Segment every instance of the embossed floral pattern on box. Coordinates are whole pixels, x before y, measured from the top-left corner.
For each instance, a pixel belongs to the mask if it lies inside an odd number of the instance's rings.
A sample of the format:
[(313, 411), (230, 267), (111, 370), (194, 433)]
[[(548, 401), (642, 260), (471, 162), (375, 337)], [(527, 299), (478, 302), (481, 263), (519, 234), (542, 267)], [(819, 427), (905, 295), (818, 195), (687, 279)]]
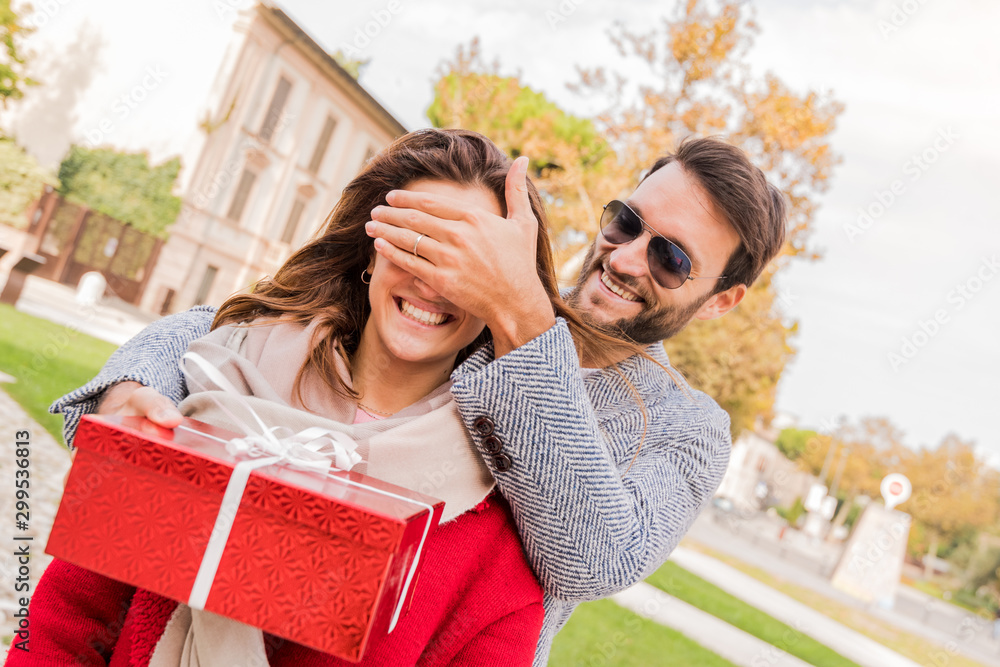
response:
[[(427, 511), (416, 504), (358, 487), (358, 483), (435, 505), (435, 525), (443, 503), (355, 473), (337, 472), (331, 477), (271, 466), (252, 472), (204, 608), (331, 654), (357, 660), (369, 638), (385, 633), (427, 520)], [(162, 429), (136, 418), (85, 417), (76, 435), (77, 453), (46, 549), (49, 554), (102, 574), (186, 603), (216, 520), (234, 462), (222, 444), (191, 431)], [(184, 427), (226, 440), (237, 435), (188, 419)]]

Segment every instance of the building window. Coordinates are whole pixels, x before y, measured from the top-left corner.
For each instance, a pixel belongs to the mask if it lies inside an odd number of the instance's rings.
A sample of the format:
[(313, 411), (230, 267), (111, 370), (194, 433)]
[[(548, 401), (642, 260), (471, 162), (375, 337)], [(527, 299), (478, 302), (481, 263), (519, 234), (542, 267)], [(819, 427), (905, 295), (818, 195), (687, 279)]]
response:
[(243, 213), (251, 191), (258, 175), (248, 168), (244, 168), (237, 186), (234, 196), (227, 214), (227, 218), (235, 222), (239, 222)]
[(329, 146), (331, 138), (336, 126), (336, 120), (331, 116), (327, 116), (323, 127), (308, 166), (308, 171), (314, 174), (318, 172), (326, 152)]
[(284, 77), (280, 77), (258, 134), (260, 139), (266, 143), (270, 141), (276, 129), (291, 88), (291, 82)]
[(218, 267), (207, 265), (204, 273), (195, 298), (194, 305), (200, 305), (205, 303), (218, 272)]
[(299, 223), (303, 214), (306, 204), (305, 200), (301, 197), (297, 197), (294, 203), (287, 221), (281, 238), (281, 242), (290, 244), (293, 240)]

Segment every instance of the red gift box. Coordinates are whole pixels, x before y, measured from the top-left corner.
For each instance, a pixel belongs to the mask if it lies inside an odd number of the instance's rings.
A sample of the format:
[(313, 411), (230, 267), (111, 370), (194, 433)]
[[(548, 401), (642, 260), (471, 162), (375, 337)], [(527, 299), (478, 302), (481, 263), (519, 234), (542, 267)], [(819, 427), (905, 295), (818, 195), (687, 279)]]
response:
[[(390, 631), (393, 617), (409, 603), (415, 583), (419, 549), (440, 518), (444, 502), (358, 473), (335, 471), (325, 475), (272, 465), (251, 472), (203, 608), (305, 645), (355, 662), (361, 658), (369, 641)], [(227, 453), (224, 442), (241, 436), (188, 418), (178, 429), (162, 429), (141, 418), (84, 416), (75, 437), (77, 451), (46, 548), (51, 555), (115, 579), (188, 604), (235, 464), (241, 460)]]

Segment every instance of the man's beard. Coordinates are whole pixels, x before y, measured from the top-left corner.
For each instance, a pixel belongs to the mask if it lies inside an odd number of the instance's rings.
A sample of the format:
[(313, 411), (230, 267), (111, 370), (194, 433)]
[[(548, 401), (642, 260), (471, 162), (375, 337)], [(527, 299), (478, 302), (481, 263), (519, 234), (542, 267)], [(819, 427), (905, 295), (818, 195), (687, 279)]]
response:
[(599, 262), (596, 266), (593, 261), (595, 246), (592, 245), (584, 261), (584, 265), (573, 292), (567, 297), (567, 302), (574, 307), (586, 323), (611, 335), (621, 338), (626, 337), (641, 345), (649, 345), (669, 338), (677, 334), (688, 324), (699, 309), (712, 295), (711, 293), (682, 308), (666, 305), (649, 308), (650, 299), (626, 278), (615, 276), (615, 278), (643, 297), (645, 308), (638, 315), (607, 322), (596, 320), (585, 305), (580, 303), (580, 292), (583, 285), (597, 269), (603, 268)]

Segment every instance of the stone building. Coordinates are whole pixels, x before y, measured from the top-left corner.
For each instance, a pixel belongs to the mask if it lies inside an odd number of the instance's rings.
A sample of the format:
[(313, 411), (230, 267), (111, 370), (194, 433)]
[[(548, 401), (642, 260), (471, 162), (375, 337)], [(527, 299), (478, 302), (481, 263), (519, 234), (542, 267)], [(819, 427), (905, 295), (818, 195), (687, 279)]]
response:
[(734, 442), (727, 470), (716, 495), (730, 499), (736, 508), (743, 512), (751, 512), (764, 509), (769, 505), (788, 507), (792, 505), (796, 498), (804, 498), (815, 478), (801, 469), (783, 454), (774, 443), (775, 435), (748, 430)]
[(195, 162), (181, 171), (183, 210), (159, 256), (142, 297), (141, 308), (166, 315), (203, 303), (216, 305), (263, 276), (270, 274), (323, 223), (343, 189), (368, 158), (407, 130), (303, 30), (278, 8), (261, 3), (244, 13), (234, 26), (236, 33), (217, 74), (202, 127), (201, 147)]

